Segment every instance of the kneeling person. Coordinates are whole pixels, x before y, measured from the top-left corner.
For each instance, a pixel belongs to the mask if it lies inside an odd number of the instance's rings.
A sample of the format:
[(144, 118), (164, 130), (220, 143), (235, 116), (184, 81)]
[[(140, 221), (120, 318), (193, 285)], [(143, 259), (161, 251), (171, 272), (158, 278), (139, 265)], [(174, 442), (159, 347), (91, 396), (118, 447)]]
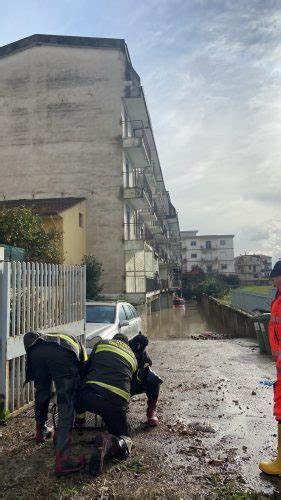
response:
[(102, 472), (104, 463), (108, 458), (127, 458), (133, 445), (130, 436), (130, 429), (127, 417), (128, 405), (130, 397), (130, 390), (132, 375), (137, 369), (137, 362), (133, 352), (128, 345), (128, 338), (124, 335), (118, 334), (111, 340), (102, 340), (95, 345), (89, 357), (85, 380), (79, 392), (76, 405), (76, 426), (79, 427), (79, 417), (83, 419), (83, 413), (87, 411), (100, 415), (105, 423), (109, 434), (104, 433), (96, 438), (95, 447), (89, 463), (89, 471), (94, 476)]
[(158, 426), (157, 403), (159, 395), (160, 387), (162, 380), (155, 372), (151, 370), (152, 361), (146, 350), (149, 340), (144, 334), (139, 334), (129, 341), (129, 344), (136, 357), (138, 364), (138, 369), (133, 375), (131, 387), (131, 397), (137, 394), (146, 393), (147, 397), (147, 422), (149, 426)]
[(57, 395), (58, 413), (58, 425), (55, 440), (55, 474), (63, 475), (82, 470), (86, 464), (83, 458), (70, 456), (69, 449), (73, 424), (75, 399), (80, 375), (88, 356), (85, 349), (76, 337), (65, 333), (51, 333), (41, 334), (37, 332), (29, 332), (24, 335), (24, 344), (27, 355), (26, 382), (34, 381), (35, 391), (35, 410), (36, 430), (35, 441), (39, 444), (51, 435), (52, 429), (47, 428), (48, 408), (51, 397), (51, 384), (54, 380)]

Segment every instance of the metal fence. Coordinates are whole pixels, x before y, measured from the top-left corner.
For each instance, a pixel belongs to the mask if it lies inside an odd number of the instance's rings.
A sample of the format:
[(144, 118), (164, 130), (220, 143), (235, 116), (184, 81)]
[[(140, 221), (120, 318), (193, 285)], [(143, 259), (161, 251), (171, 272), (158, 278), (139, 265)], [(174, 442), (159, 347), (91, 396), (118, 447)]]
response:
[(78, 335), (84, 334), (85, 284), (85, 268), (80, 266), (68, 266), (34, 263), (0, 262), (0, 397), (4, 402), (4, 410), (9, 410), (12, 414), (34, 400), (34, 389), (32, 384), (23, 385), (25, 378), (25, 352), (23, 342), (23, 334), (29, 330), (44, 331), (58, 331), (62, 329), (66, 332)]

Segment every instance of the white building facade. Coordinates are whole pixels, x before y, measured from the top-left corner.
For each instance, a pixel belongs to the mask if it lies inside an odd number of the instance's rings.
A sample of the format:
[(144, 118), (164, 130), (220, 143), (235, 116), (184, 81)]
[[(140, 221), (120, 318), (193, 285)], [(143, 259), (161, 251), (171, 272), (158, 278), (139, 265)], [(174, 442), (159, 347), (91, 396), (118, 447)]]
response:
[(209, 273), (234, 274), (235, 270), (234, 265), (234, 245), (233, 243), (234, 235), (199, 235), (197, 230), (181, 232), (182, 254), (182, 268), (183, 274), (189, 272), (198, 267), (202, 269), (204, 272)]
[(259, 281), (262, 280), (268, 280), (270, 273), (272, 269), (272, 257), (267, 255), (261, 254), (246, 254), (235, 257), (235, 272), (239, 277), (242, 283)]
[(103, 293), (108, 294), (124, 294), (142, 297), (157, 290), (178, 289), (181, 264), (180, 234), (177, 214), (165, 185), (146, 102), (140, 78), (132, 65), (125, 40), (115, 39), (44, 35), (33, 35), (0, 48), (0, 157), (1, 195), (3, 199), (32, 199), (64, 197), (83, 197), (87, 201), (87, 254), (94, 254), (103, 266)]

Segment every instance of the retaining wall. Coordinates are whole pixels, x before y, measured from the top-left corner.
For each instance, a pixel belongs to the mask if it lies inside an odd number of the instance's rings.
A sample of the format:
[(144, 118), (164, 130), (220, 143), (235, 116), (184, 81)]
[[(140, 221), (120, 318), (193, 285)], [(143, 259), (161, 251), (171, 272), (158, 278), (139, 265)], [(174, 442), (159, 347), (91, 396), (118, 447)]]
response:
[(228, 305), (222, 304), (217, 299), (203, 295), (201, 299), (201, 306), (208, 322), (215, 332), (224, 334), (228, 337), (249, 337), (256, 338), (253, 317), (250, 313), (240, 310)]

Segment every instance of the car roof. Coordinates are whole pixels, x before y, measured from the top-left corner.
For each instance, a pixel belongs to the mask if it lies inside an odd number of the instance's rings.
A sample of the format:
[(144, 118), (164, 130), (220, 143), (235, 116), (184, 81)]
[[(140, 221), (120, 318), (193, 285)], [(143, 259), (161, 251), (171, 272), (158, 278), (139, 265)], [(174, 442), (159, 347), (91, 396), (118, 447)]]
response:
[(110, 301), (106, 302), (92, 301), (88, 301), (87, 300), (86, 305), (115, 305), (118, 303), (116, 302)]
[(107, 302), (101, 301), (86, 301), (86, 306), (89, 305), (111, 305), (124, 304), (133, 305), (128, 302), (124, 301), (105, 301)]

